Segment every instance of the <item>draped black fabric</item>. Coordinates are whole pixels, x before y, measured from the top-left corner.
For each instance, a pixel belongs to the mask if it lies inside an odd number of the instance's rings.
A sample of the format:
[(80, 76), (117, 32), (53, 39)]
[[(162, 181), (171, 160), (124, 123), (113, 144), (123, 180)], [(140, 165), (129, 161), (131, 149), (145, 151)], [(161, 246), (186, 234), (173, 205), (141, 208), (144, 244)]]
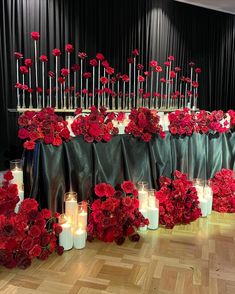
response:
[[(0, 106), (0, 135), (1, 139), (0, 154), (0, 169), (4, 168), (8, 159), (21, 155), (22, 150), (17, 139), (17, 114), (8, 113), (7, 108), (16, 108), (16, 92), (14, 85), (16, 81), (15, 68), (14, 51), (22, 52), (25, 58), (33, 56), (33, 43), (30, 38), (30, 32), (39, 30), (41, 37), (39, 44), (39, 53), (48, 55), (55, 46), (63, 50), (66, 43), (70, 42), (74, 44), (76, 52), (85, 51), (91, 59), (97, 52), (102, 52), (116, 70), (123, 72), (127, 71), (127, 59), (134, 48), (138, 48), (140, 52), (139, 62), (146, 67), (151, 59), (156, 59), (162, 65), (168, 55), (175, 55), (177, 66), (185, 66), (189, 60), (193, 60), (204, 70), (200, 76), (199, 103), (200, 108), (209, 110), (234, 108), (235, 88), (234, 84), (235, 76), (234, 44), (235, 36), (235, 17), (231, 15), (185, 4), (169, 0), (120, 0), (116, 1), (104, 0), (100, 1), (86, 0), (4, 0), (0, 2)], [(46, 70), (54, 70), (54, 58), (50, 58)], [(64, 54), (60, 63), (64, 65)], [(189, 75), (185, 71), (183, 75)], [(3, 167), (3, 159), (6, 160)], [(75, 61), (74, 56), (71, 63)]]
[(38, 143), (34, 151), (25, 151), (24, 154), (25, 195), (30, 196), (38, 200), (42, 207), (48, 207), (53, 210), (63, 211), (63, 196), (66, 191), (74, 191), (78, 192), (79, 200), (86, 199), (92, 201), (94, 195), (93, 191), (94, 187), (97, 183), (104, 182), (110, 183), (114, 186), (123, 182), (123, 180), (131, 180), (135, 182), (142, 181), (148, 181), (150, 188), (158, 188), (158, 180), (161, 175), (171, 177), (173, 172), (177, 169), (187, 174), (192, 179), (196, 178), (207, 179), (211, 178), (215, 173), (223, 167), (235, 170), (235, 133), (231, 133), (214, 135), (205, 135), (195, 134), (190, 137), (180, 138), (174, 137), (167, 132), (166, 138), (162, 139), (157, 137), (150, 142), (146, 143), (128, 135), (121, 135), (114, 137), (109, 143), (86, 143), (82, 137), (74, 138), (73, 140), (58, 147)]

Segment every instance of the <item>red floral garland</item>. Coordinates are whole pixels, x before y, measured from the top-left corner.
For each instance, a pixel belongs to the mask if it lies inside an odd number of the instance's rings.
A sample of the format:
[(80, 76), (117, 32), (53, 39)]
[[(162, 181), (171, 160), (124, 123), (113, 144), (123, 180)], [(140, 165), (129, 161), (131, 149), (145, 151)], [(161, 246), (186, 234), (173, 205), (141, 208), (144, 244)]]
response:
[(148, 225), (148, 219), (145, 219), (138, 209), (139, 203), (137, 198), (138, 192), (131, 181), (124, 181), (119, 189), (115, 190), (110, 184), (102, 183), (95, 185), (95, 193), (99, 198), (92, 203), (92, 211), (89, 217), (88, 234), (88, 240), (95, 238), (105, 242), (111, 242), (115, 241), (118, 245), (122, 244), (127, 236), (133, 241), (138, 241), (140, 237), (134, 230), (141, 226)]
[(224, 212), (233, 213), (235, 212), (235, 181), (234, 174), (233, 170), (225, 169), (221, 169), (221, 170), (217, 172), (211, 180), (211, 185), (213, 193), (213, 210), (220, 212)]
[(118, 128), (114, 127), (112, 121), (116, 117), (113, 112), (107, 113), (105, 108), (101, 107), (99, 110), (94, 106), (90, 107), (91, 113), (85, 116), (82, 115), (82, 109), (80, 108), (76, 110), (77, 117), (73, 122), (71, 126), (73, 133), (77, 136), (82, 135), (86, 142), (98, 142), (102, 140), (105, 142), (111, 141), (112, 135), (118, 135)]
[(29, 150), (33, 150), (35, 146), (35, 141), (40, 140), (46, 144), (51, 144), (55, 146), (61, 145), (63, 140), (68, 141), (70, 140), (70, 133), (67, 127), (67, 122), (61, 117), (56, 115), (53, 108), (45, 108), (38, 112), (32, 111), (26, 111), (19, 117), (18, 122), (20, 128), (18, 133), (18, 137), (23, 140), (28, 139), (24, 144), (24, 148)]
[(156, 192), (156, 197), (159, 201), (159, 205), (160, 223), (168, 228), (173, 228), (177, 224), (188, 224), (201, 216), (201, 210), (198, 206), (199, 202), (196, 190), (191, 181), (187, 180), (187, 176), (178, 171), (174, 171), (174, 179), (172, 180), (164, 176), (160, 177), (160, 190)]
[(142, 107), (137, 110), (138, 109), (132, 109), (130, 114), (129, 117), (130, 121), (128, 125), (127, 125), (125, 129), (125, 133), (130, 134), (131, 134), (135, 137), (140, 137), (143, 141), (148, 142), (152, 139), (152, 135), (155, 134), (159, 134), (161, 138), (165, 138), (165, 134), (163, 130), (161, 125), (159, 123), (161, 118), (157, 115), (157, 111)]
[(58, 245), (58, 236), (61, 232), (62, 228), (56, 221), (59, 215), (56, 213), (52, 218), (51, 212), (47, 209), (38, 210), (38, 204), (36, 200), (27, 198), (21, 202), (19, 209), (19, 213), (15, 213), (14, 210), (17, 202), (19, 201), (17, 185), (8, 183), (13, 178), (11, 172), (7, 172), (4, 176), (5, 181), (0, 189), (0, 266), (4, 266), (8, 268), (18, 267), (24, 269), (30, 266), (33, 259), (37, 257), (42, 260), (47, 259), (55, 250), (60, 256), (63, 252), (63, 247)]

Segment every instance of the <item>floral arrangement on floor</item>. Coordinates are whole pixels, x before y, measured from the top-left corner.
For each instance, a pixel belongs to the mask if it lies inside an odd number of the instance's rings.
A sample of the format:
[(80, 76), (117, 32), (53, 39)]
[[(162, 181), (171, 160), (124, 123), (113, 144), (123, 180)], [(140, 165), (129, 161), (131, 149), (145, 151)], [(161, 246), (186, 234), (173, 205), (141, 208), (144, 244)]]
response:
[(31, 265), (33, 259), (37, 257), (41, 260), (46, 260), (55, 250), (60, 256), (63, 252), (63, 247), (58, 245), (58, 235), (62, 232), (62, 227), (57, 223), (58, 213), (57, 213), (52, 217), (51, 212), (47, 209), (39, 210), (37, 201), (33, 199), (25, 199), (20, 205), (18, 214), (14, 212), (16, 204), (19, 200), (18, 194), (17, 185), (8, 183), (13, 178), (11, 172), (7, 172), (4, 176), (5, 181), (0, 189), (1, 208), (0, 215), (0, 265), (9, 268), (17, 267), (23, 269), (25, 269)]
[(53, 108), (45, 108), (38, 112), (32, 111), (26, 111), (19, 117), (18, 122), (20, 128), (18, 132), (18, 137), (23, 140), (27, 139), (24, 143), (24, 148), (29, 150), (33, 150), (35, 146), (35, 142), (39, 140), (46, 144), (51, 144), (55, 146), (58, 146), (62, 144), (63, 140), (68, 141), (70, 140), (70, 133), (67, 127), (67, 122), (60, 116), (56, 115)]
[(193, 186), (193, 182), (188, 180), (186, 174), (182, 174), (180, 171), (175, 171), (173, 180), (164, 176), (160, 177), (160, 190), (156, 192), (156, 197), (159, 201), (159, 217), (160, 224), (165, 226), (167, 228), (173, 228), (177, 224), (188, 224), (193, 221), (197, 219), (201, 216), (201, 210), (198, 205), (199, 203), (196, 189)]
[(191, 136), (194, 132), (195, 130), (196, 122), (195, 115), (191, 114), (189, 109), (187, 108), (182, 109), (184, 110), (176, 110), (175, 112), (169, 113), (168, 117), (170, 123), (168, 127), (171, 134), (174, 135), (178, 135), (183, 136), (183, 135), (187, 136)]
[(165, 134), (162, 127), (159, 123), (160, 122), (160, 118), (157, 114), (157, 110), (151, 110), (147, 108), (140, 107), (139, 109), (132, 109), (130, 114), (129, 117), (130, 122), (128, 124), (125, 128), (125, 133), (133, 135), (134, 137), (141, 138), (144, 142), (149, 142), (154, 134), (159, 134), (161, 138), (165, 138)]
[(102, 107), (98, 109), (93, 105), (90, 109), (91, 113), (86, 116), (82, 115), (82, 109), (78, 108), (75, 113), (78, 116), (74, 120), (71, 126), (73, 133), (77, 136), (82, 135), (86, 142), (98, 142), (102, 141), (107, 142), (111, 140), (112, 136), (118, 134), (118, 128), (113, 126), (112, 122), (116, 116), (113, 112), (107, 113), (106, 108)]
[(93, 202), (92, 207), (92, 211), (89, 217), (88, 232), (88, 240), (95, 238), (105, 242), (111, 242), (115, 241), (119, 246), (124, 243), (126, 237), (129, 237), (131, 241), (138, 241), (140, 237), (135, 231), (141, 226), (149, 225), (148, 219), (145, 219), (139, 211), (139, 202), (137, 198), (138, 192), (135, 188), (134, 184), (130, 181), (124, 181), (119, 188), (115, 189), (110, 184), (102, 183), (96, 185), (94, 190), (98, 199)]
[(233, 170), (225, 169), (221, 169), (221, 170), (217, 172), (211, 180), (211, 185), (213, 193), (213, 210), (220, 212), (224, 212), (233, 213), (235, 212), (235, 181), (234, 174)]
[(226, 114), (221, 110), (216, 111), (216, 110), (210, 113), (204, 110), (200, 110), (196, 115), (196, 126), (195, 131), (199, 133), (204, 133), (206, 134), (210, 132), (217, 133), (223, 133), (228, 131), (230, 126), (228, 121), (227, 118), (228, 118)]

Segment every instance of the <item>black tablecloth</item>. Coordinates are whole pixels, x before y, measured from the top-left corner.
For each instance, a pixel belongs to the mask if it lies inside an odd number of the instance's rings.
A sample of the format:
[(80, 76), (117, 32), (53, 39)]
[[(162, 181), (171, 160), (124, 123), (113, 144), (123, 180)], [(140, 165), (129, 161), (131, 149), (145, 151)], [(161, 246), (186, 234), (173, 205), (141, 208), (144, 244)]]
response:
[(214, 135), (206, 135), (194, 134), (190, 137), (178, 138), (167, 133), (166, 138), (162, 139), (158, 137), (154, 138), (148, 143), (139, 140), (128, 135), (121, 135), (113, 137), (111, 141), (107, 143), (86, 143), (82, 137), (74, 138), (69, 143), (64, 142), (61, 146), (56, 147), (38, 142), (34, 151), (25, 151), (23, 156), (24, 162), (24, 173), (25, 195), (37, 199), (42, 207), (47, 207), (53, 210), (62, 211), (63, 203), (63, 196), (64, 192), (72, 190), (77, 192), (79, 200), (85, 199), (92, 200), (94, 195), (93, 190), (94, 185), (100, 182), (107, 182), (113, 185), (120, 183), (124, 180), (141, 181), (148, 181), (151, 188), (157, 188), (157, 180), (162, 174), (171, 177), (173, 171), (177, 169), (188, 174), (190, 178), (198, 178), (207, 179), (211, 177), (219, 170), (223, 167), (226, 168), (235, 169), (235, 133), (220, 134)]

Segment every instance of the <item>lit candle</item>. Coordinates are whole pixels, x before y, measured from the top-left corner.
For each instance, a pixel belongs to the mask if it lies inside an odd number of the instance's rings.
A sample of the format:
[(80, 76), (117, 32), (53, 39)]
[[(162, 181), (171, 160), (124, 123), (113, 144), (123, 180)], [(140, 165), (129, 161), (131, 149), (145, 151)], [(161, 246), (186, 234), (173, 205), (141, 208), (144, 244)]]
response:
[(75, 249), (83, 249), (85, 247), (86, 241), (86, 231), (80, 228), (74, 232), (73, 237), (73, 245)]
[(77, 223), (79, 228), (81, 228), (85, 230), (86, 230), (87, 224), (87, 212), (81, 211), (83, 212), (79, 212), (78, 215), (78, 221)]
[(77, 193), (75, 192), (67, 192), (69, 193), (65, 193), (65, 213), (67, 217), (70, 217), (72, 226), (76, 226), (77, 222)]
[(148, 183), (144, 182), (138, 182), (137, 185), (138, 193), (139, 205), (139, 209), (147, 209), (148, 205), (148, 193), (147, 189), (148, 187)]
[(64, 250), (70, 250), (73, 246), (73, 238), (71, 225), (67, 222), (66, 222), (62, 224), (61, 223), (62, 231), (59, 235), (59, 245), (64, 247)]
[(13, 179), (11, 181), (12, 184), (16, 184), (17, 185), (19, 190), (23, 190), (23, 172), (21, 166), (21, 160), (19, 159), (14, 160), (10, 161), (10, 167), (13, 177)]

